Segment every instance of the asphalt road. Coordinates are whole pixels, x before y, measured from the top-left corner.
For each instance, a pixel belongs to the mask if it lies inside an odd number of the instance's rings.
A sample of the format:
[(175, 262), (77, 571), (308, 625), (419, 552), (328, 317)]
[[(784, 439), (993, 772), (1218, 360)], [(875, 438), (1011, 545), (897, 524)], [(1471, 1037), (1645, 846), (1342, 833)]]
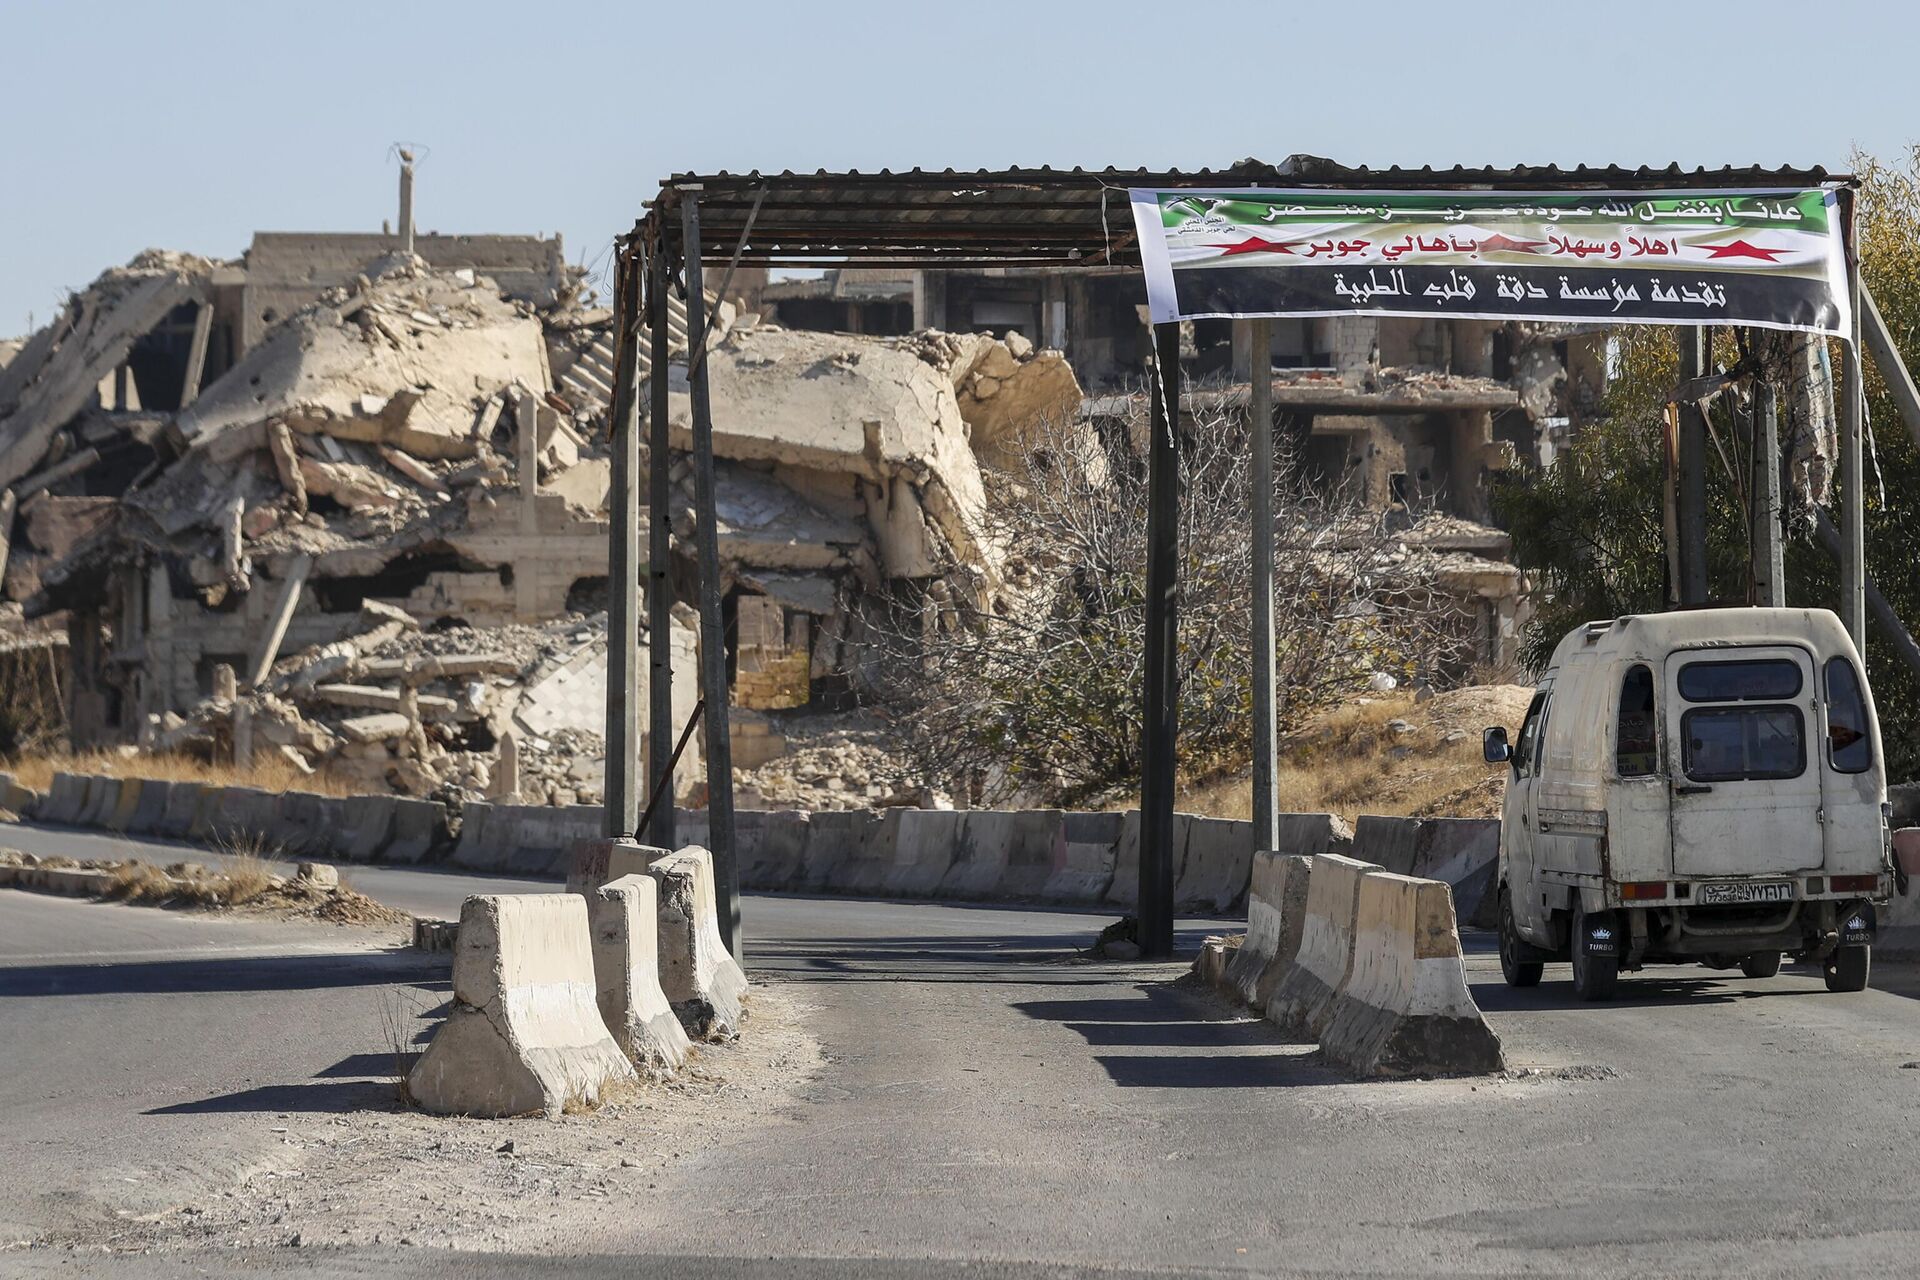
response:
[[(1562, 965), (1534, 992), (1507, 992), (1488, 953), (1469, 956), (1470, 980), (1518, 1073), (1486, 1082), (1354, 1083), (1321, 1066), (1313, 1050), (1166, 982), (1172, 967), (1087, 965), (1066, 959), (1106, 918), (1055, 912), (780, 897), (748, 899), (746, 917), (753, 976), (803, 996), (831, 1064), (791, 1117), (681, 1162), (644, 1197), (610, 1207), (602, 1230), (565, 1260), (450, 1254), (432, 1250), (283, 1250), (114, 1259), (29, 1249), (0, 1253), (0, 1275), (790, 1276), (1495, 1275), (1777, 1276), (1912, 1275), (1920, 1252), (1920, 1195), (1911, 1171), (1920, 1142), (1920, 1003), (1889, 990), (1833, 996), (1806, 972), (1759, 982), (1686, 968), (1627, 978), (1612, 1005), (1576, 1006)], [(349, 931), (230, 921), (0, 892), (0, 1247), (85, 1210), (102, 1183), (166, 1166), (214, 1187), (245, 1169), (274, 1110), (327, 1107), (344, 1086), (341, 1045), (377, 1046), (384, 993), (444, 987), (444, 962), (371, 946)], [(409, 909), (450, 917), (461, 895), (499, 882), (429, 871), (355, 869), (357, 887)], [(16, 829), (0, 844), (104, 857), (107, 837)], [(1913, 975), (1881, 968), (1881, 982), (1914, 991)]]

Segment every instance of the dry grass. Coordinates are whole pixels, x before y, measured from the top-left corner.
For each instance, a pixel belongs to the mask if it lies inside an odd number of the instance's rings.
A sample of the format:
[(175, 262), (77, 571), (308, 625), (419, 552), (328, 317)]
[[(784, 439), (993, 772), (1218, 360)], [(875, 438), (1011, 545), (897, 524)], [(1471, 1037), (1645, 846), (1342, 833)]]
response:
[(111, 880), (103, 896), (110, 899), (131, 902), (162, 902), (172, 899), (177, 892), (172, 878), (158, 868), (140, 861), (131, 861), (114, 868)]
[[(1503, 790), (1504, 766), (1488, 766), (1481, 756), (1480, 729), (1502, 723), (1514, 732), (1532, 691), (1518, 685), (1470, 686), (1417, 703), (1411, 694), (1383, 694), (1336, 709), (1282, 744), (1277, 778), (1282, 808), (1287, 811), (1336, 813), (1351, 823), (1361, 812), (1393, 816), (1498, 816)], [(1246, 774), (1182, 783), (1178, 804), (1180, 810), (1220, 817), (1251, 817), (1251, 778)]]
[(351, 788), (330, 778), (324, 771), (308, 774), (279, 754), (265, 753), (252, 769), (241, 771), (230, 764), (209, 762), (176, 753), (128, 754), (116, 751), (97, 751), (80, 753), (28, 755), (7, 761), (5, 767), (21, 785), (43, 792), (49, 790), (55, 772), (78, 773), (200, 783), (215, 786), (251, 786), (278, 793), (299, 790), (335, 796), (352, 795)]

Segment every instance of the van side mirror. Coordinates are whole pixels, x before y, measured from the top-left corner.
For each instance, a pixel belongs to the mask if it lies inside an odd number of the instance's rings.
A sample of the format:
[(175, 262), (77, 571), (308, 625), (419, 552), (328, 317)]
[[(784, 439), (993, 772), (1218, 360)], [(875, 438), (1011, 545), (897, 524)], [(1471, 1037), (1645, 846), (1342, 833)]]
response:
[(1488, 764), (1496, 764), (1510, 761), (1512, 757), (1512, 748), (1509, 743), (1507, 731), (1504, 726), (1494, 726), (1483, 730), (1483, 757)]

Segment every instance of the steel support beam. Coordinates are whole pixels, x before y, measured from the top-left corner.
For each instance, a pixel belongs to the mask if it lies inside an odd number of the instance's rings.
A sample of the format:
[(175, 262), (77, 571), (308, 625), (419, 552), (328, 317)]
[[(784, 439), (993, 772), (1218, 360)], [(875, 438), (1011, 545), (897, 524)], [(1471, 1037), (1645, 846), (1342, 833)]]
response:
[[(672, 608), (675, 599), (671, 573), (672, 492), (670, 474), (669, 272), (661, 247), (655, 244), (650, 251), (647, 273), (648, 322), (650, 343), (648, 504), (649, 538), (648, 566), (649, 654), (648, 793), (659, 792), (663, 778), (671, 772), (676, 727), (672, 702), (673, 677)], [(644, 842), (659, 848), (677, 849), (675, 809), (670, 781), (647, 825)]]
[(1274, 553), (1273, 410), (1271, 319), (1261, 317), (1248, 321), (1250, 373), (1249, 428), (1252, 438), (1251, 503), (1252, 572), (1251, 593), (1251, 643), (1253, 714), (1252, 816), (1255, 849), (1272, 851), (1278, 843), (1278, 802), (1276, 770), (1277, 708), (1273, 606)]
[(605, 709), (606, 737), (603, 835), (613, 839), (633, 834), (638, 823), (641, 792), (639, 758), (639, 557), (637, 480), (639, 463), (638, 349), (641, 313), (639, 275), (622, 248), (618, 289), (619, 329), (611, 423), (611, 450), (608, 651)]
[(1139, 943), (1146, 958), (1167, 958), (1173, 954), (1173, 842), (1177, 763), (1177, 685), (1179, 470), (1179, 324), (1165, 323), (1154, 326), (1156, 361), (1148, 459), (1148, 505), (1143, 766), (1137, 908)]
[[(1682, 608), (1705, 606), (1708, 600), (1706, 494), (1708, 444), (1706, 418), (1696, 400), (1686, 399), (1679, 406), (1679, 427), (1677, 443), (1676, 527), (1679, 574), (1679, 602)], [(1711, 330), (1705, 327), (1680, 328), (1680, 380), (1683, 385), (1710, 372)]]
[[(706, 362), (697, 351), (689, 351), (689, 378), (696, 501), (696, 549), (699, 569), (700, 665), (705, 712), (709, 839), (715, 872), (718, 915), (722, 941), (738, 961), (744, 959), (740, 941), (740, 902), (736, 854), (725, 637), (721, 598), (722, 572), (718, 551), (715, 471), (712, 444), (711, 409)], [(701, 267), (700, 210), (697, 190), (681, 188), (688, 333), (692, 342), (706, 333), (706, 316)]]
[[(1850, 294), (1855, 300), (1851, 338), (1843, 346), (1843, 402), (1840, 423), (1841, 550), (1840, 561), (1840, 590), (1837, 610), (1845, 628), (1861, 652), (1863, 665), (1866, 661), (1866, 610), (1864, 533), (1863, 433), (1864, 389), (1861, 356), (1861, 314), (1858, 261), (1853, 234), (1848, 235)], [(1850, 232), (1853, 216), (1849, 210)]]
[(1755, 381), (1752, 415), (1752, 462), (1750, 526), (1750, 566), (1752, 577), (1751, 602), (1764, 607), (1786, 606), (1781, 516), (1781, 471), (1776, 399), (1773, 387), (1762, 378)]
[(1900, 354), (1870, 293), (1863, 283), (1858, 292), (1862, 332), (1869, 351), (1887, 386), (1916, 445), (1920, 445), (1920, 394)]

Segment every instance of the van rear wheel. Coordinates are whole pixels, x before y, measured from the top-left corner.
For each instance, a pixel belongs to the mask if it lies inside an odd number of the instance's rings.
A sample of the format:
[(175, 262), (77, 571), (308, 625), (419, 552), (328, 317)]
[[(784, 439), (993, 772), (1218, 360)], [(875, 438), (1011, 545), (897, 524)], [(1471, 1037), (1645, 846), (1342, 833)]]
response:
[(1591, 916), (1581, 909), (1575, 915), (1571, 943), (1574, 992), (1580, 1000), (1591, 1002), (1607, 1001), (1613, 997), (1618, 983), (1619, 963), (1617, 935), (1610, 915), (1602, 912)]
[(1779, 972), (1782, 961), (1782, 954), (1777, 951), (1764, 951), (1749, 954), (1741, 960), (1740, 968), (1746, 977), (1752, 979), (1761, 979), (1775, 977)]
[(1840, 946), (1825, 960), (1823, 973), (1827, 990), (1834, 992), (1859, 992), (1867, 987), (1870, 973), (1871, 951), (1870, 946)]
[(1508, 987), (1525, 988), (1537, 986), (1542, 978), (1545, 965), (1536, 961), (1524, 961), (1519, 958), (1521, 944), (1513, 918), (1510, 892), (1503, 885), (1499, 897), (1499, 956), (1503, 977)]

